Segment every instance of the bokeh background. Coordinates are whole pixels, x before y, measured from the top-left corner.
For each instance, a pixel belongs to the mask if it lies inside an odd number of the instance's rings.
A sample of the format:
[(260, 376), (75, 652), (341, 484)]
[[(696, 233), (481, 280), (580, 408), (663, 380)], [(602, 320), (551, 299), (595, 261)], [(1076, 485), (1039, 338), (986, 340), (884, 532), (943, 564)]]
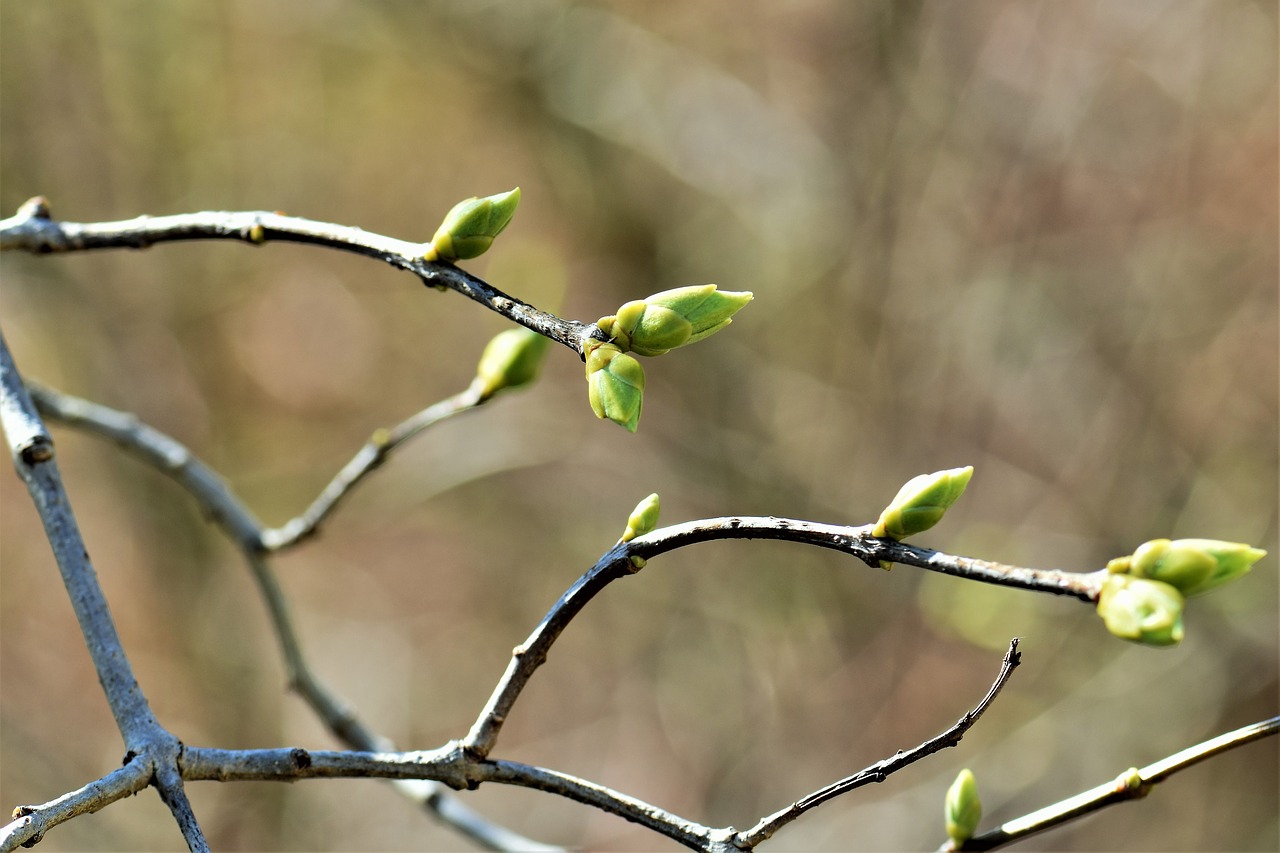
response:
[[(0, 200), (5, 213), (44, 193), (61, 219), (92, 221), (210, 209), (272, 209), (423, 241), (455, 200), (522, 186), (523, 206), (491, 253), (465, 266), (512, 294), (586, 322), (655, 290), (709, 281), (757, 295), (727, 333), (648, 365), (647, 407), (637, 436), (590, 416), (579, 360), (557, 347), (538, 386), (431, 430), (370, 479), (315, 539), (276, 562), (319, 674), (402, 747), (432, 747), (465, 733), (518, 644), (564, 588), (613, 544), (637, 499), (659, 491), (666, 523), (736, 513), (866, 524), (910, 475), (970, 463), (978, 470), (965, 499), (920, 544), (1023, 565), (1089, 570), (1155, 536), (1209, 536), (1255, 543), (1273, 552), (1246, 580), (1190, 605), (1183, 646), (1164, 652), (1115, 641), (1079, 602), (987, 587), (903, 568), (885, 574), (833, 553), (774, 543), (708, 543), (663, 558), (606, 592), (570, 628), (510, 718), (496, 755), (571, 771), (708, 824), (746, 826), (810, 791), (942, 730), (984, 694), (1010, 636), (1023, 637), (1024, 667), (960, 747), (829, 805), (780, 833), (771, 850), (923, 849), (940, 843), (942, 794), (961, 766), (976, 771), (991, 826), (1277, 710), (1277, 5), (1273, 2), (561, 2), (17, 2), (0, 2)], [(298, 513), (370, 433), (466, 386), (483, 343), (505, 323), (469, 301), (362, 258), (300, 246), (196, 243), (58, 257), (4, 256), (0, 325), (27, 375), (138, 415), (203, 456), (271, 524)], [(263, 610), (240, 558), (176, 486), (106, 443), (58, 428), (63, 474), (140, 680), (161, 720), (190, 745), (332, 748), (335, 743), (290, 693)], [(0, 475), (0, 804), (47, 801), (116, 767), (123, 752), (36, 519), (16, 476)], [(1132, 803), (1025, 843), (1026, 850), (1276, 850), (1278, 750), (1273, 739), (1199, 766)], [(379, 782), (192, 785), (193, 804), (217, 850), (467, 849)], [(465, 796), (477, 810), (535, 838), (587, 849), (669, 848), (649, 832), (549, 795), (490, 786)], [(158, 798), (149, 793), (51, 831), (41, 850), (175, 849), (182, 841)]]

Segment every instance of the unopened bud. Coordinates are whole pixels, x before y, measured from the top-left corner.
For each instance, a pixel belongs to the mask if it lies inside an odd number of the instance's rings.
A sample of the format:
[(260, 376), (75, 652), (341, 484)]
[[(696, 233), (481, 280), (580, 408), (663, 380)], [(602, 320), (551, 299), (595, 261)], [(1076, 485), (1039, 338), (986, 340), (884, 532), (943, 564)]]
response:
[(1132, 575), (1165, 582), (1175, 587), (1185, 596), (1199, 595), (1246, 573), (1267, 552), (1245, 544), (1206, 539), (1184, 539), (1176, 540), (1158, 539), (1144, 543), (1132, 555), (1129, 571)]
[(597, 417), (612, 420), (631, 432), (635, 432), (641, 412), (643, 391), (645, 382), (643, 369), (636, 359), (622, 352), (616, 345), (592, 340), (587, 342), (586, 375), (589, 386), (589, 402)]
[(1097, 605), (1097, 612), (1103, 618), (1107, 628), (1113, 635), (1130, 641), (1159, 646), (1177, 645), (1183, 637), (1183, 613), (1184, 599), (1178, 589), (1164, 582), (1125, 574), (1110, 574), (1103, 583)]
[(696, 342), (727, 326), (734, 314), (753, 299), (751, 292), (719, 291), (714, 283), (673, 289), (654, 294), (644, 299), (625, 303), (615, 314), (601, 318), (596, 324), (620, 349), (645, 356), (657, 356), (676, 348)]
[(482, 396), (486, 398), (504, 389), (519, 387), (536, 380), (550, 343), (549, 339), (530, 329), (521, 327), (506, 330), (493, 337), (486, 346), (478, 363), (476, 380), (479, 384)]
[(893, 500), (881, 514), (872, 532), (872, 536), (892, 538), (899, 541), (930, 528), (940, 520), (946, 511), (963, 493), (973, 473), (971, 466), (916, 476), (903, 485)]
[(972, 837), (976, 831), (982, 816), (982, 807), (974, 775), (967, 767), (960, 772), (947, 792), (945, 800), (945, 823), (947, 834), (957, 847), (961, 846)]
[(630, 514), (626, 529), (619, 542), (627, 542), (638, 536), (642, 536), (655, 529), (658, 521), (660, 508), (659, 494), (653, 493), (642, 500)]
[(449, 212), (435, 234), (424, 256), (427, 261), (440, 260), (453, 261), (477, 257), (487, 251), (494, 239), (510, 222), (520, 199), (520, 191), (518, 187), (509, 192), (482, 198), (470, 198), (454, 206)]

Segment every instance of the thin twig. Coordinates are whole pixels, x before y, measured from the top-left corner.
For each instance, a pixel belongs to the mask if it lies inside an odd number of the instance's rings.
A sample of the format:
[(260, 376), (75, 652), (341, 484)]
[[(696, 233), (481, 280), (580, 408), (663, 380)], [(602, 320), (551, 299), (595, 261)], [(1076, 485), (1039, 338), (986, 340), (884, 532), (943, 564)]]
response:
[(7, 853), (21, 846), (31, 846), (39, 842), (48, 830), (79, 815), (93, 813), (125, 797), (134, 795), (146, 789), (151, 781), (151, 769), (142, 761), (130, 761), (123, 766), (77, 790), (69, 792), (47, 803), (21, 806), (13, 810), (13, 821), (0, 829), (0, 853)]
[(19, 250), (39, 254), (118, 248), (140, 249), (162, 242), (222, 239), (258, 245), (274, 241), (306, 243), (372, 257), (417, 275), (425, 284), (453, 290), (581, 354), (585, 340), (597, 334), (596, 326), (558, 317), (510, 296), (447, 262), (428, 262), (422, 258), (428, 244), (405, 241), (351, 227), (265, 211), (210, 211), (164, 216), (143, 216), (124, 221), (89, 223), (62, 222), (52, 218), (47, 202), (39, 196), (23, 204), (14, 216), (0, 221), (0, 251)]
[(261, 539), (262, 547), (268, 550), (282, 550), (313, 534), (316, 528), (351, 490), (359, 482), (374, 469), (381, 465), (395, 448), (423, 430), (448, 417), (476, 408), (492, 398), (484, 393), (484, 384), (476, 380), (465, 390), (433, 405), (406, 419), (389, 430), (378, 430), (322, 491), (303, 513), (280, 526), (262, 531)]
[(974, 709), (966, 713), (950, 728), (931, 739), (908, 751), (901, 751), (852, 775), (812, 793), (783, 810), (761, 820), (755, 827), (738, 835), (735, 840), (739, 847), (751, 849), (768, 839), (781, 828), (817, 806), (866, 784), (882, 782), (890, 775), (907, 766), (944, 749), (956, 746), (967, 732), (978, 720), (1000, 692), (1020, 662), (1020, 654), (1017, 650), (1019, 639), (1014, 637), (1005, 655), (999, 673), (987, 693)]
[(1002, 847), (1114, 804), (1147, 796), (1153, 787), (1175, 773), (1215, 756), (1260, 739), (1280, 733), (1280, 715), (1218, 736), (1153, 763), (1141, 769), (1132, 769), (1121, 774), (1114, 780), (1017, 819), (1006, 822), (996, 829), (973, 837), (958, 848), (950, 842), (940, 846), (939, 851), (985, 851)]

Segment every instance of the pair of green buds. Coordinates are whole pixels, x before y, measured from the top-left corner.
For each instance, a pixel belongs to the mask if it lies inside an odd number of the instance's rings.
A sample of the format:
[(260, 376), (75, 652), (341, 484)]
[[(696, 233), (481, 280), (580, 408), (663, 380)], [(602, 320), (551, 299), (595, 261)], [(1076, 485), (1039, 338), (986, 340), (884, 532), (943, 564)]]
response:
[(714, 283), (673, 289), (623, 304), (615, 314), (600, 318), (596, 325), (609, 340), (590, 339), (583, 345), (590, 404), (597, 417), (615, 422), (634, 433), (641, 413), (645, 378), (642, 366), (630, 353), (651, 358), (699, 341), (730, 325), (732, 316), (754, 298), (750, 292), (719, 291)]
[(1108, 576), (1103, 583), (1096, 610), (1112, 634), (1131, 641), (1158, 646), (1176, 645), (1183, 637), (1183, 611), (1186, 597), (1202, 594), (1247, 573), (1267, 552), (1245, 544), (1206, 539), (1156, 540), (1145, 542), (1131, 555), (1111, 560), (1107, 565)]

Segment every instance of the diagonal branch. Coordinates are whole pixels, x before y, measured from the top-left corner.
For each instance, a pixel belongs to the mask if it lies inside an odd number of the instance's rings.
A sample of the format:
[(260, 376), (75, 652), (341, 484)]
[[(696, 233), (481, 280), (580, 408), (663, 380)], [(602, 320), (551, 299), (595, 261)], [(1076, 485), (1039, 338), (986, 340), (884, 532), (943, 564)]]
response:
[(1175, 773), (1215, 756), (1260, 739), (1280, 733), (1280, 715), (1216, 737), (1167, 757), (1141, 769), (1131, 768), (1114, 780), (1017, 819), (1005, 823), (996, 829), (973, 837), (958, 849), (949, 841), (939, 851), (984, 851), (1003, 847), (1111, 805), (1146, 796), (1153, 787)]
[(279, 527), (262, 531), (261, 548), (273, 551), (284, 549), (313, 534), (316, 528), (336, 507), (339, 503), (363, 478), (380, 465), (395, 448), (423, 430), (448, 417), (476, 408), (493, 398), (485, 394), (483, 383), (476, 381), (465, 390), (426, 408), (388, 430), (377, 430), (370, 439), (336, 475), (304, 512)]
[(768, 839), (782, 827), (825, 802), (867, 784), (882, 782), (890, 775), (907, 766), (944, 749), (956, 746), (992, 703), (1020, 663), (1019, 640), (1015, 637), (1011, 642), (1002, 663), (999, 673), (987, 693), (974, 709), (966, 713), (950, 728), (913, 749), (896, 754), (815, 792), (773, 815), (766, 817), (750, 830), (738, 834), (734, 841), (740, 848), (751, 849)]
[(134, 795), (149, 787), (152, 773), (143, 761), (131, 761), (101, 778), (45, 804), (20, 806), (13, 810), (13, 821), (0, 829), (0, 853), (6, 853), (21, 847), (29, 847), (39, 842), (49, 829), (83, 814), (91, 814), (125, 797)]
[(446, 262), (427, 262), (422, 257), (429, 244), (405, 241), (351, 227), (264, 211), (210, 211), (164, 216), (142, 216), (124, 221), (89, 223), (65, 222), (53, 219), (46, 199), (37, 196), (22, 205), (14, 216), (0, 221), (0, 251), (19, 250), (39, 254), (118, 248), (142, 249), (161, 242), (204, 240), (232, 240), (257, 245), (273, 241), (295, 242), (326, 247), (374, 258), (417, 275), (425, 284), (455, 291), (528, 328), (570, 348), (581, 356), (584, 341), (597, 333), (595, 325), (562, 319), (506, 294), (482, 280)]

